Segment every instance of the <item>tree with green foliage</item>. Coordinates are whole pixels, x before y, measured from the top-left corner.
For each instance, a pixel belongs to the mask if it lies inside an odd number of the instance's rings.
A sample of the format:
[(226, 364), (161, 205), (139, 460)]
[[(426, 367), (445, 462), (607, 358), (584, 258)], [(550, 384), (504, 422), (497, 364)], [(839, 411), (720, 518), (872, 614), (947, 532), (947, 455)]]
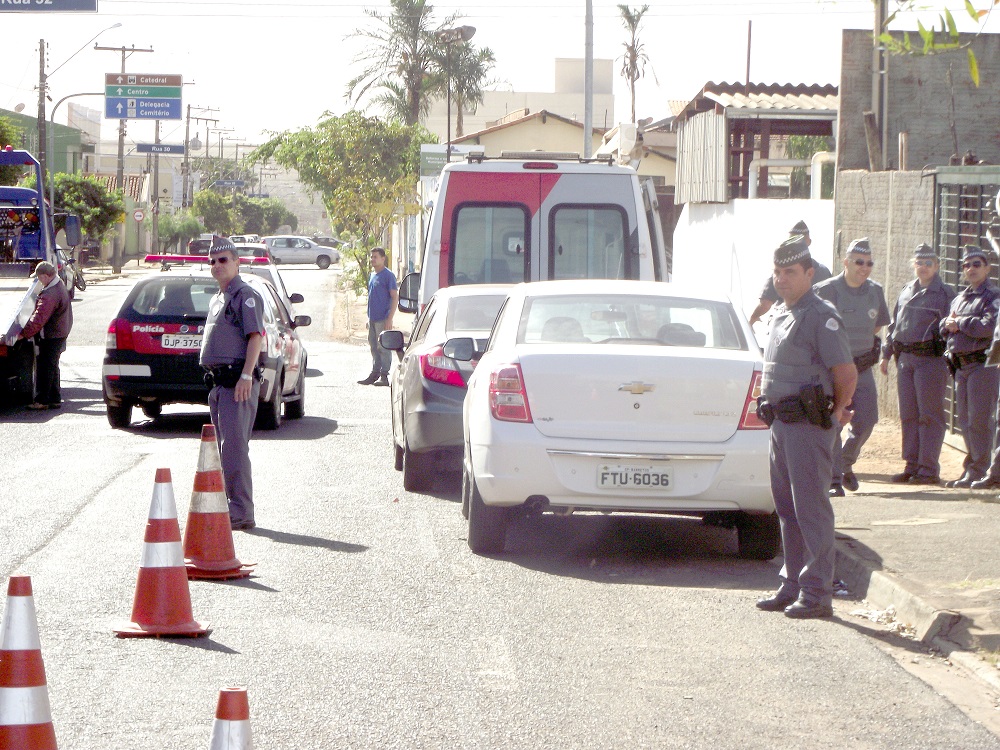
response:
[(195, 215), (201, 218), (207, 230), (219, 235), (228, 235), (233, 233), (234, 224), (233, 217), (230, 211), (232, 200), (230, 196), (226, 196), (211, 190), (202, 190), (195, 194), (191, 209)]
[[(461, 137), (464, 133), (464, 111), (482, 103), (484, 96), (484, 88), (492, 83), (487, 78), (496, 61), (494, 54), (489, 48), (477, 48), (467, 42), (456, 42), (449, 45), (443, 45), (434, 52), (434, 59), (438, 69), (434, 79), (433, 90), (442, 98), (447, 98), (449, 84), (456, 115), (456, 137)], [(451, 47), (450, 53), (445, 47)]]
[(636, 97), (635, 90), (636, 82), (645, 74), (645, 67), (649, 60), (643, 44), (639, 41), (638, 35), (643, 17), (649, 9), (648, 5), (633, 9), (626, 5), (620, 3), (618, 7), (624, 27), (628, 33), (628, 41), (623, 43), (625, 50), (622, 60), (621, 74), (626, 80), (631, 99), (631, 122), (636, 124)]
[[(161, 247), (165, 249), (175, 248), (179, 253), (184, 250), (189, 241), (205, 231), (204, 227), (190, 211), (180, 211), (175, 214), (160, 214), (157, 224), (158, 236)], [(148, 216), (145, 221), (148, 230), (152, 230), (152, 217)]]
[[(825, 136), (793, 136), (788, 136), (785, 146), (787, 156), (791, 159), (811, 159), (816, 153), (834, 150), (833, 139)], [(796, 167), (791, 170), (789, 193), (789, 197), (806, 198), (810, 197), (811, 187), (811, 176), (805, 167)], [(830, 164), (826, 170), (820, 165), (822, 171), (821, 182), (821, 198), (833, 198), (834, 188), (835, 166)]]
[[(0, 117), (0, 148), (11, 145), (18, 149), (22, 141), (22, 131), (10, 118)], [(0, 168), (0, 185), (15, 185), (20, 180), (24, 173), (24, 168), (16, 166), (4, 166)]]
[[(91, 175), (57, 173), (53, 175), (54, 181), (54, 195), (56, 212), (74, 214), (80, 217), (82, 230), (91, 241), (102, 242), (115, 226), (123, 220), (125, 206), (121, 193), (109, 190), (101, 180)], [(64, 227), (66, 217), (57, 215), (54, 220), (57, 231)], [(29, 180), (33, 187), (34, 180)]]

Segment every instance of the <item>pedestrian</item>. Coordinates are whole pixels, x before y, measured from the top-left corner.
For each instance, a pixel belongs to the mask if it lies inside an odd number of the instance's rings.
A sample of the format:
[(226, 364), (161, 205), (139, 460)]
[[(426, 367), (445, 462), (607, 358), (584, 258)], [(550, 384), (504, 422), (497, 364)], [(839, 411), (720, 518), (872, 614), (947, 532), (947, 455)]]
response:
[(869, 438), (878, 420), (877, 388), (872, 368), (880, 359), (881, 345), (877, 332), (891, 321), (883, 289), (879, 284), (869, 279), (874, 263), (869, 238), (860, 238), (851, 242), (843, 263), (845, 271), (815, 287), (817, 295), (833, 304), (842, 318), (858, 373), (858, 381), (851, 406), (853, 415), (848, 426), (848, 439), (842, 442), (840, 431), (836, 436), (833, 469), (830, 488), (831, 496), (844, 496), (844, 490), (857, 491), (859, 484), (853, 468), (865, 443)]
[(851, 419), (848, 407), (858, 378), (843, 321), (832, 305), (820, 299), (811, 288), (814, 272), (807, 244), (795, 236), (780, 245), (774, 255), (774, 281), (783, 302), (777, 305), (771, 322), (766, 350), (761, 403), (757, 412), (770, 426), (769, 460), (771, 489), (779, 519), (784, 560), (780, 573), (781, 585), (776, 593), (757, 602), (757, 608), (767, 611), (783, 611), (787, 617), (800, 619), (831, 616), (835, 557), (834, 513), (828, 492), (836, 432)]
[[(758, 305), (751, 314), (749, 322), (751, 326), (762, 318), (780, 298), (775, 289), (773, 277), (769, 276), (761, 292)], [(789, 237), (802, 236), (807, 246), (812, 245), (808, 226), (804, 221), (800, 220), (789, 230)], [(815, 270), (814, 283), (818, 283), (832, 277), (830, 269), (813, 258), (813, 266)]]
[(995, 334), (1000, 303), (1000, 290), (990, 279), (990, 262), (985, 252), (978, 245), (964, 245), (962, 266), (968, 286), (954, 298), (948, 315), (941, 323), (940, 331), (947, 339), (946, 358), (955, 380), (955, 413), (966, 447), (962, 477), (947, 483), (948, 487), (969, 488), (986, 477), (990, 465), (996, 421), (995, 410), (1000, 389), (1000, 369), (986, 366), (987, 351)]
[(209, 249), (209, 259), (212, 275), (219, 284), (219, 291), (210, 301), (199, 361), (206, 372), (206, 382), (210, 384), (209, 404), (211, 419), (218, 437), (222, 470), (232, 529), (248, 530), (255, 527), (251, 464), (249, 454), (249, 441), (256, 415), (261, 384), (261, 371), (259, 361), (264, 339), (263, 301), (255, 290), (239, 277), (239, 255), (232, 243), (224, 238), (217, 238)]
[(945, 341), (940, 331), (940, 323), (948, 314), (956, 292), (939, 278), (939, 261), (933, 249), (927, 244), (919, 244), (912, 257), (916, 279), (903, 287), (897, 300), (887, 332), (880, 365), (882, 374), (887, 376), (890, 358), (896, 357), (896, 380), (902, 435), (902, 453), (905, 463), (903, 472), (891, 476), (891, 482), (927, 485), (937, 485), (940, 481), (940, 455), (946, 429), (944, 402), (949, 374), (944, 358)]
[(66, 341), (73, 325), (73, 314), (69, 293), (52, 263), (43, 260), (35, 268), (35, 276), (40, 289), (31, 315), (21, 331), (8, 337), (8, 343), (13, 346), (20, 340), (36, 339), (38, 350), (36, 361), (35, 398), (28, 408), (34, 410), (59, 409), (62, 404), (61, 387), (60, 356), (66, 349)]
[(392, 328), (392, 322), (398, 301), (398, 292), (396, 276), (386, 267), (386, 256), (384, 248), (376, 247), (369, 252), (372, 270), (369, 277), (367, 313), (368, 317), (368, 339), (372, 357), (372, 369), (369, 375), (357, 383), (365, 385), (388, 386), (388, 374), (391, 362), (390, 352), (382, 348), (378, 340), (379, 335), (385, 330)]

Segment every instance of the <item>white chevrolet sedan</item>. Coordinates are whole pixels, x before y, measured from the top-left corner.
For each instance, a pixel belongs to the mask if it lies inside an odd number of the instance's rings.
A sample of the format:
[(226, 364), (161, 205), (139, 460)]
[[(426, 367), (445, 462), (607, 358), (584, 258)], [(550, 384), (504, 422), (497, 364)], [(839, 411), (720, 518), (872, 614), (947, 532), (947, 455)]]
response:
[(463, 513), (469, 521), (468, 544), (475, 553), (502, 553), (508, 521), (512, 512), (613, 512), (697, 515), (709, 522), (737, 528), (741, 557), (770, 560), (780, 550), (780, 533), (769, 484), (767, 427), (755, 415), (763, 368), (761, 353), (746, 320), (725, 295), (654, 282), (577, 280), (529, 283), (512, 287), (481, 358), (472, 339), (451, 339), (444, 352), (458, 360), (479, 358), (464, 403)]

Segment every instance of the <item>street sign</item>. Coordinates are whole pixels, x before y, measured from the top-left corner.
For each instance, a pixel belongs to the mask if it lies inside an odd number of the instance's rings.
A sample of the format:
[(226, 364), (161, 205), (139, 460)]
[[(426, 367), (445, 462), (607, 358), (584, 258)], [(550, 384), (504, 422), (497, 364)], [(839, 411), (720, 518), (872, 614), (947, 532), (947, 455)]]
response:
[(109, 119), (169, 120), (182, 120), (182, 110), (181, 99), (163, 98), (159, 99), (114, 97), (105, 97), (105, 117)]
[(236, 179), (232, 180), (217, 180), (212, 183), (213, 188), (214, 187), (233, 188), (244, 187), (247, 183), (243, 180)]
[(182, 144), (158, 144), (140, 143), (136, 145), (136, 153), (167, 154), (185, 154), (185, 146)]
[(97, 0), (3, 0), (0, 4), (0, 12), (98, 12)]
[(135, 209), (132, 214), (133, 218), (136, 222), (141, 222), (144, 220), (145, 216), (143, 209)]
[(182, 75), (175, 74), (106, 73), (105, 78), (105, 118), (110, 119), (169, 120), (182, 120)]

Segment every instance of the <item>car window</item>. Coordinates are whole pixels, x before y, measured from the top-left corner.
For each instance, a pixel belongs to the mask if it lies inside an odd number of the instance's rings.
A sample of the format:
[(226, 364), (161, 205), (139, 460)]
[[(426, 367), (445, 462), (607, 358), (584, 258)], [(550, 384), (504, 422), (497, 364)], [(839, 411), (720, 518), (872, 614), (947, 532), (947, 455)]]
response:
[(439, 303), (436, 298), (433, 298), (427, 306), (418, 320), (410, 340), (410, 345), (424, 341), (431, 323), (435, 318)]
[(287, 326), (291, 327), (291, 321), (287, 314), (283, 303), (280, 298), (280, 296), (274, 288), (268, 284), (264, 284), (267, 288), (267, 292), (275, 309), (275, 315)]
[(597, 294), (530, 298), (523, 310), (518, 332), (518, 343), (541, 343), (549, 345), (562, 343), (589, 344), (613, 343), (746, 350), (747, 346), (731, 304), (722, 302), (653, 296), (607, 295)]
[(483, 283), (505, 284), (525, 281), (528, 255), (526, 241), (529, 224), (529, 216), (525, 206), (469, 204), (460, 206), (455, 213), (450, 275), (452, 285)]
[(591, 207), (569, 206), (558, 206), (550, 213), (550, 233), (548, 269), (550, 279), (629, 279), (638, 278), (637, 269), (632, 269), (631, 255), (626, 252), (626, 238), (627, 216), (620, 206)]
[(477, 295), (466, 297), (458, 297), (451, 299), (446, 318), (445, 327), (449, 333), (457, 333), (465, 331), (487, 331), (491, 329), (497, 314), (506, 297), (505, 295)]
[(206, 317), (211, 299), (218, 292), (218, 283), (211, 279), (166, 278), (153, 280), (139, 287), (131, 305), (131, 310), (141, 316), (173, 316)]

